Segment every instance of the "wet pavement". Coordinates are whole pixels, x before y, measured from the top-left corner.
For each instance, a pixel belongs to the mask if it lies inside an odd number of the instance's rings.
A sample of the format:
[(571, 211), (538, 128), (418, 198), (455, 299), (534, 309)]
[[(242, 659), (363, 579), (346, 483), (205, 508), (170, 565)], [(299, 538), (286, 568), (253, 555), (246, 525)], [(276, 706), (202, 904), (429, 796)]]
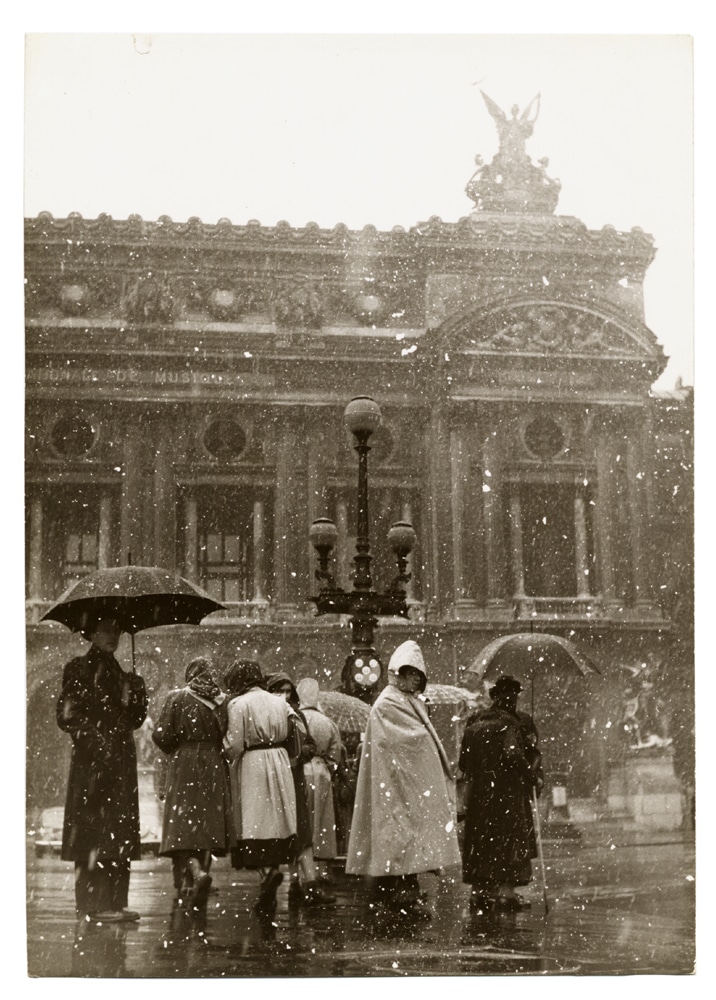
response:
[(168, 978), (308, 977), (555, 976), (690, 975), (695, 969), (695, 897), (693, 837), (672, 834), (639, 836), (592, 829), (580, 838), (545, 842), (548, 913), (537, 864), (535, 881), (520, 891), (532, 908), (517, 914), (476, 915), (468, 911), (469, 886), (462, 884), (460, 867), (420, 877), (433, 920), (419, 925), (375, 925), (368, 915), (366, 884), (334, 865), (331, 872), (338, 901), (334, 907), (298, 908), (289, 905), (287, 880), (279, 887), (275, 917), (259, 919), (252, 909), (258, 894), (258, 875), (232, 869), (227, 859), (218, 859), (212, 868), (213, 884), (205, 916), (191, 916), (174, 904), (170, 860), (149, 856), (133, 864), (129, 906), (141, 913), (141, 921), (102, 926), (75, 921), (73, 902), (73, 866), (54, 856), (37, 857), (30, 847), (27, 859), (27, 967), (30, 977)]

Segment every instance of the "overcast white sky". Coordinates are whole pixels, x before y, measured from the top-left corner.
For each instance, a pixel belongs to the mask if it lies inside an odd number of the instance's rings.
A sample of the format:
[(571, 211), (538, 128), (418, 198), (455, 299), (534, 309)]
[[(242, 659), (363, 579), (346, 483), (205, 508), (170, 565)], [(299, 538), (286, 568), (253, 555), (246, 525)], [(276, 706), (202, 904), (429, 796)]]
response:
[(563, 182), (557, 213), (576, 216), (594, 230), (608, 224), (625, 231), (637, 225), (654, 236), (658, 253), (645, 282), (646, 320), (672, 360), (657, 385), (672, 388), (677, 377), (693, 382), (692, 43), (688, 35), (482, 35), (467, 33), (377, 34), (131, 34), (117, 31), (91, 34), (30, 33), (26, 44), (24, 215), (32, 216), (45, 209), (60, 218), (75, 210), (90, 219), (105, 211), (118, 220), (134, 212), (151, 221), (165, 214), (180, 222), (194, 215), (211, 224), (223, 216), (240, 225), (253, 218), (268, 226), (282, 219), (298, 227), (313, 221), (326, 228), (344, 221), (350, 228), (409, 226), (435, 215), (452, 222), (473, 210), (464, 190), (479, 152), (489, 160), (497, 148), (497, 133), (479, 92), (483, 89), (507, 111), (515, 102), (523, 109), (538, 92), (542, 96), (539, 117), (527, 147), (534, 160), (549, 156), (549, 173)]

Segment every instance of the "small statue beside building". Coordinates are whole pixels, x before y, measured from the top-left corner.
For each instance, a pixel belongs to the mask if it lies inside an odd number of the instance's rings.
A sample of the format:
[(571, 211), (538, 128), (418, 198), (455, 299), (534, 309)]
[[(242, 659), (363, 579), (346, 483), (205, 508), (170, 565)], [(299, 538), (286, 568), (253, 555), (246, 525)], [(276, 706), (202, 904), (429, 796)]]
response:
[(626, 688), (622, 720), (622, 728), (630, 749), (641, 750), (655, 748), (662, 749), (672, 745), (672, 739), (669, 735), (665, 704), (657, 690), (655, 667), (647, 661), (639, 664), (625, 666), (631, 676)]

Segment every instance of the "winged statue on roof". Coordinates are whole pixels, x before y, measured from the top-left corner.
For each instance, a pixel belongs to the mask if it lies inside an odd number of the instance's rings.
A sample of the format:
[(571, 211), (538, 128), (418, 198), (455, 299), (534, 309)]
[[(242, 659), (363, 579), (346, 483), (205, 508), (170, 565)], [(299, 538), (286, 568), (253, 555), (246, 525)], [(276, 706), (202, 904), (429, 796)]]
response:
[(481, 90), (481, 94), (489, 112), (496, 124), (500, 141), (499, 155), (509, 162), (516, 162), (523, 159), (528, 159), (525, 147), (525, 142), (532, 134), (539, 111), (540, 94), (536, 95), (521, 114), (518, 105), (513, 105), (511, 109), (511, 119), (491, 97)]

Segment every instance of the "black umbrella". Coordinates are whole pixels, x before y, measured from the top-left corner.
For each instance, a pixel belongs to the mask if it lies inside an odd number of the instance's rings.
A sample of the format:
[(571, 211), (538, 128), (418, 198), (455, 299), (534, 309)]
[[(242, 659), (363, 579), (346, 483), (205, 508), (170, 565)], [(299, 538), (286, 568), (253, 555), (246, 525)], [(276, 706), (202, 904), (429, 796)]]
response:
[(490, 642), (482, 649), (469, 668), (471, 672), (476, 673), (484, 680), (495, 679), (501, 674), (510, 674), (531, 682), (541, 669), (557, 673), (575, 673), (583, 676), (600, 671), (591, 657), (574, 643), (558, 635), (550, 633), (529, 632), (504, 635)]
[(216, 601), (200, 588), (183, 578), (163, 568), (128, 565), (119, 567), (101, 569), (91, 573), (67, 589), (41, 619), (60, 622), (72, 630), (83, 632), (96, 617), (111, 617), (117, 620), (121, 630), (133, 636), (137, 632), (145, 629), (174, 624), (199, 624), (204, 617), (215, 611), (224, 609), (224, 605)]
[[(495, 679), (503, 673), (530, 682), (532, 699), (532, 712), (534, 715), (534, 692), (535, 676), (542, 670), (557, 673), (570, 673), (582, 676), (600, 672), (593, 660), (575, 644), (560, 636), (550, 633), (529, 632), (504, 635), (487, 644), (468, 668), (484, 680)], [(539, 860), (541, 869), (545, 916), (549, 910), (539, 808), (536, 791), (532, 788), (532, 801)]]

